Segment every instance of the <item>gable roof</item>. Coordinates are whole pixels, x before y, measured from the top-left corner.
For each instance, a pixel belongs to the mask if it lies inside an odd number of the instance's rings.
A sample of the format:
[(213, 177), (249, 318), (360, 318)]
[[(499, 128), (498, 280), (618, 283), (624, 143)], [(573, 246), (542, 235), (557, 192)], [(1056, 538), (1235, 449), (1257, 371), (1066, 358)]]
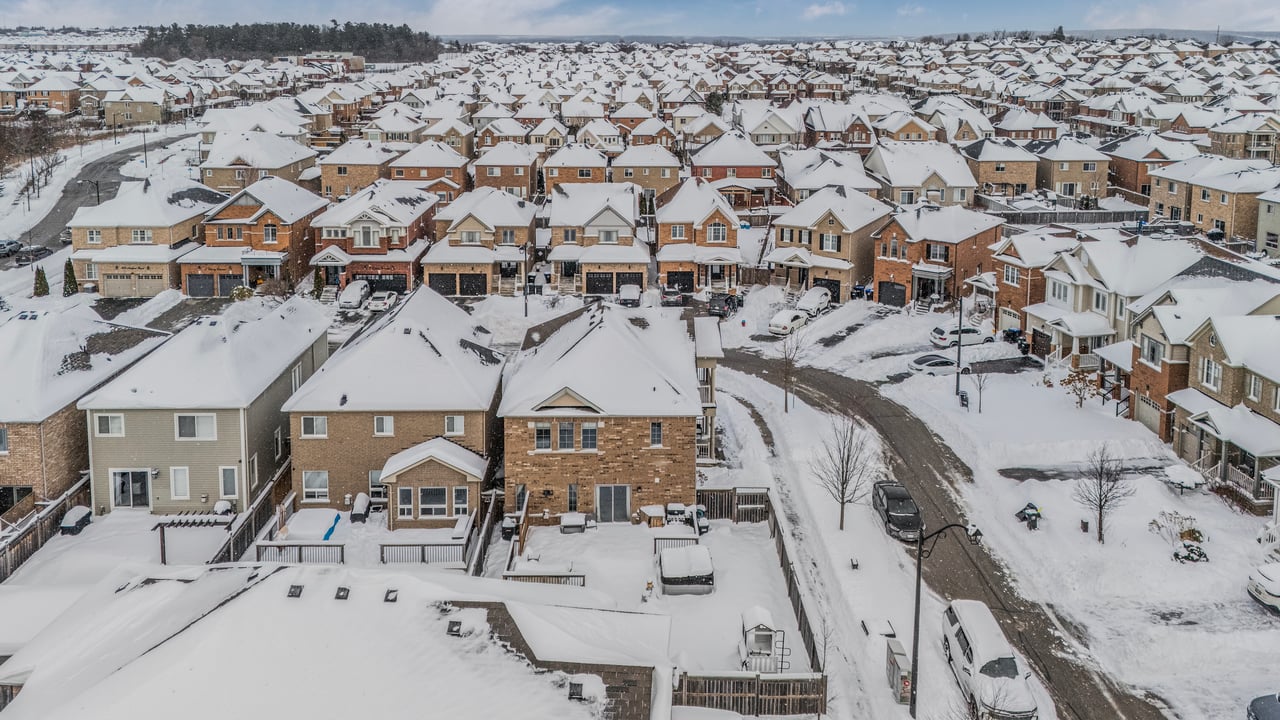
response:
[(261, 204), (262, 208), (259, 213), (269, 210), (286, 223), (291, 223), (328, 206), (329, 201), (295, 184), (274, 176), (268, 176), (233, 194), (226, 202), (206, 212), (206, 218), (211, 219), (226, 208), (234, 204), (243, 197), (251, 198)]

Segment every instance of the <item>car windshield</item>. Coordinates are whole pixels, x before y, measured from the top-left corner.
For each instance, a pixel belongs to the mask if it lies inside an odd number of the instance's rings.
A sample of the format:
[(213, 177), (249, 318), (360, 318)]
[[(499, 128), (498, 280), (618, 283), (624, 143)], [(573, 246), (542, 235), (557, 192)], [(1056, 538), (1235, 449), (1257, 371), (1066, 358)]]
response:
[(1016, 660), (1012, 657), (1003, 657), (989, 661), (981, 667), (980, 673), (985, 676), (995, 678), (1004, 678), (1013, 679), (1018, 677), (1018, 671)]
[(919, 511), (912, 500), (907, 498), (889, 498), (887, 502), (887, 509), (890, 514), (899, 515), (914, 515)]

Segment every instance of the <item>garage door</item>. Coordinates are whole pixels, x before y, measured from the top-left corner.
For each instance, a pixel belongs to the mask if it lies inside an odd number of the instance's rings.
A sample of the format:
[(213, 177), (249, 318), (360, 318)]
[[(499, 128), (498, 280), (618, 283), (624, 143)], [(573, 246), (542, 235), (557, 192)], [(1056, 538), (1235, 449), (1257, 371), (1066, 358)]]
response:
[(586, 275), (586, 294), (607, 295), (614, 293), (614, 273), (588, 272)]
[(186, 276), (187, 287), (186, 294), (191, 297), (212, 297), (214, 294), (214, 276), (211, 274), (192, 274)]
[(243, 285), (243, 274), (225, 274), (218, 277), (218, 296), (225, 297), (229, 296), (236, 287)]
[(694, 282), (694, 273), (690, 271), (671, 271), (666, 273), (666, 279), (668, 287), (678, 288), (681, 292), (691, 293), (695, 291)]
[(442, 295), (451, 296), (457, 294), (457, 275), (450, 273), (430, 273), (428, 277), (428, 284), (431, 289)]
[(883, 281), (878, 284), (876, 295), (876, 299), (882, 304), (899, 307), (905, 306), (906, 302), (906, 290), (905, 285), (897, 283)]
[(826, 287), (831, 293), (831, 301), (834, 303), (840, 303), (843, 299), (841, 295), (841, 282), (837, 280), (826, 278), (812, 278), (812, 285), (816, 287)]
[(406, 274), (353, 274), (352, 279), (364, 280), (369, 283), (371, 292), (388, 291), (400, 293), (406, 293), (409, 287)]
[(152, 297), (168, 289), (168, 285), (163, 274), (139, 274), (136, 276), (137, 280), (137, 296), (142, 297)]
[(1136, 402), (1133, 406), (1135, 410), (1135, 418), (1141, 423), (1159, 436), (1160, 432), (1161, 409), (1156, 402), (1145, 396), (1139, 396), (1135, 394), (1134, 398)]
[(487, 275), (480, 273), (464, 273), (458, 275), (459, 281), (459, 294), (465, 296), (478, 296), (487, 294)]
[(616, 274), (616, 282), (618, 287), (628, 284), (636, 285), (644, 289), (644, 272), (620, 272)]
[(1031, 353), (1039, 357), (1043, 358), (1047, 356), (1049, 352), (1051, 344), (1051, 337), (1046, 333), (1037, 329), (1032, 330)]
[(135, 296), (134, 276), (131, 274), (103, 274), (102, 279), (102, 294), (109, 297), (131, 297)]

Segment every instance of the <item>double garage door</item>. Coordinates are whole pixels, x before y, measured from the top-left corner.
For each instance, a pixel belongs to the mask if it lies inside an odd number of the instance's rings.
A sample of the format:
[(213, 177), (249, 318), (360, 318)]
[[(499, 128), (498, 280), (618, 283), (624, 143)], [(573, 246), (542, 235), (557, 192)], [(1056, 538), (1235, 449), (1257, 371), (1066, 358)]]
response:
[(620, 272), (616, 273), (604, 272), (586, 272), (585, 287), (586, 294), (593, 295), (612, 295), (623, 285), (632, 284), (640, 286), (643, 291), (644, 277), (644, 272)]
[(405, 274), (357, 274), (352, 275), (351, 280), (363, 280), (368, 283), (372, 292), (388, 291), (404, 294), (409, 288), (408, 279)]
[(152, 297), (167, 289), (167, 285), (163, 274), (135, 273), (104, 273), (101, 282), (103, 295), (110, 297)]
[(694, 277), (694, 273), (690, 271), (670, 271), (666, 273), (667, 286), (671, 288), (675, 288), (685, 293), (691, 293), (695, 292)]
[(482, 273), (430, 273), (428, 277), (428, 284), (431, 289), (443, 295), (450, 296), (479, 296), (487, 294), (487, 276)]
[(186, 294), (192, 297), (227, 297), (234, 288), (243, 284), (243, 274), (226, 274), (222, 275), (204, 274), (191, 274), (186, 277), (187, 289)]

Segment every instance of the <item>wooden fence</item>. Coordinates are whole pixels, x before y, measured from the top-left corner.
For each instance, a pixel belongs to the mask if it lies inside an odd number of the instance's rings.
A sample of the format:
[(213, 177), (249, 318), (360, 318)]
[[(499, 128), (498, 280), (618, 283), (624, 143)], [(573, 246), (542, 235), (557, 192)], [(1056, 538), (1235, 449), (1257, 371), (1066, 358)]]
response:
[(504, 498), (501, 492), (495, 491), (492, 495), (483, 520), (475, 552), (472, 554), (467, 571), (468, 575), (479, 576), (483, 573), (485, 562), (491, 542), (495, 523), (501, 518)]
[(426, 543), (412, 544), (390, 543), (380, 545), (380, 562), (384, 564), (405, 563), (432, 564), (464, 564), (467, 545), (459, 543)]
[(826, 711), (826, 676), (820, 673), (791, 674), (725, 673), (713, 675), (690, 675), (682, 672), (673, 693), (673, 705), (707, 708), (729, 711), (745, 716), (818, 715)]
[(89, 506), (92, 502), (88, 475), (86, 474), (68, 490), (43, 508), (33, 511), (16, 523), (14, 534), (4, 540), (0, 540), (0, 583), (7, 579), (54, 535), (58, 534), (62, 518), (66, 511), (78, 505)]
[(530, 583), (564, 585), (585, 587), (585, 575), (572, 573), (537, 573), (503, 572), (503, 580)]
[(301, 543), (266, 541), (261, 541), (256, 544), (256, 560), (261, 561), (304, 564), (345, 564), (345, 544), (327, 542), (321, 543)]
[[(286, 458), (280, 469), (253, 499), (243, 516), (241, 523), (232, 530), (227, 540), (214, 555), (209, 564), (223, 563), (238, 561), (246, 554), (264, 527), (274, 525), (273, 521), (276, 517), (276, 511), (271, 502), (274, 489), (283, 478), (288, 477), (292, 459)], [(292, 501), (286, 498), (286, 502), (291, 507)]]
[(653, 537), (653, 554), (657, 555), (663, 550), (668, 548), (681, 547), (700, 544), (698, 536), (676, 536), (674, 537)]
[(699, 489), (696, 494), (697, 504), (705, 506), (708, 519), (728, 519), (737, 522), (766, 522), (771, 515), (768, 490), (764, 488), (718, 488), (714, 489)]
[(785, 534), (781, 529), (776, 515), (773, 511), (771, 498), (767, 498), (769, 509), (769, 525), (770, 533), (773, 538), (786, 585), (788, 595), (812, 669), (819, 672), (823, 671), (822, 658), (816, 635), (810, 623), (810, 615), (805, 608), (795, 568), (789, 557), (785, 541)]

